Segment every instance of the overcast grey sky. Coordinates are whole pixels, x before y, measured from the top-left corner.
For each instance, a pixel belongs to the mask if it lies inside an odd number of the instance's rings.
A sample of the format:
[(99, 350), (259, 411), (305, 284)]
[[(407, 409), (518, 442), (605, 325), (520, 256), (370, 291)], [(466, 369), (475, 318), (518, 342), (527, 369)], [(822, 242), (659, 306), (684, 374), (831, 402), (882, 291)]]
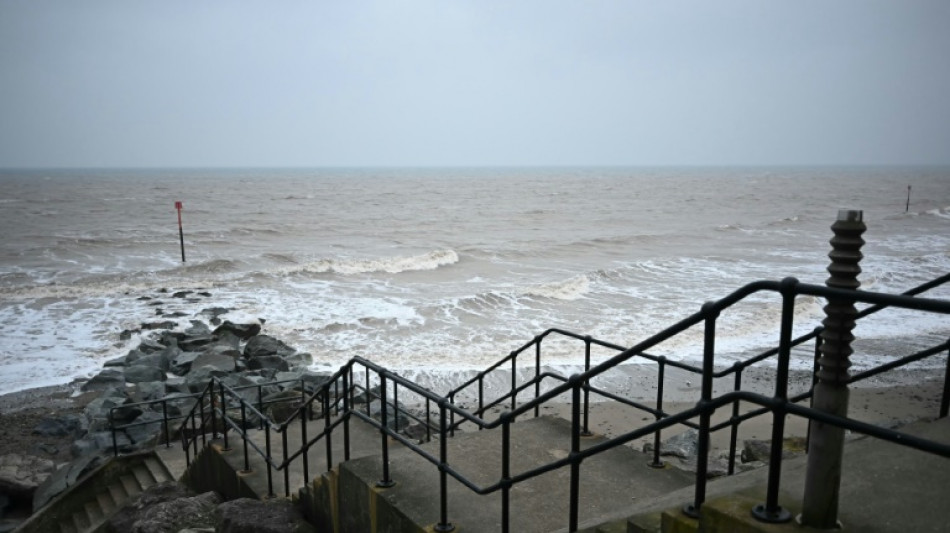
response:
[(950, 164), (950, 3), (946, 1), (595, 1), (397, 1), (297, 2), (0, 0), (0, 167), (223, 166), (708, 165), (757, 164)]

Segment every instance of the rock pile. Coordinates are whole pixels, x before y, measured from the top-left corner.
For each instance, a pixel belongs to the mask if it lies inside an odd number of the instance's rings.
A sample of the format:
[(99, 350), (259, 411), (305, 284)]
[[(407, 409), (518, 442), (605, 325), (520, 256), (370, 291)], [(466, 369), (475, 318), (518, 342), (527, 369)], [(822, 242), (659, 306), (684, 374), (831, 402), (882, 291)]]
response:
[[(256, 403), (260, 397), (268, 407), (266, 414), (278, 422), (284, 420), (301, 398), (301, 389), (308, 394), (315, 391), (328, 375), (309, 371), (313, 357), (261, 332), (264, 319), (238, 324), (220, 318), (231, 310), (219, 307), (206, 307), (195, 313), (182, 312), (165, 313), (162, 308), (170, 303), (195, 304), (212, 295), (206, 292), (179, 291), (170, 295), (164, 289), (159, 295), (139, 297), (146, 305), (155, 307), (162, 320), (143, 323), (138, 329), (121, 331), (119, 338), (127, 341), (137, 336), (141, 341), (126, 354), (106, 362), (101, 372), (84, 382), (76, 382), (83, 393), (94, 395), (81, 414), (47, 418), (33, 430), (35, 434), (74, 437), (70, 451), (73, 461), (53, 471), (52, 464), (41, 463), (34, 457), (0, 457), (0, 464), (6, 465), (0, 475), (0, 487), (4, 482), (6, 470), (15, 479), (32, 479), (30, 487), (17, 486), (17, 498), (32, 498), (33, 510), (37, 510), (57, 494), (103, 462), (116, 448), (120, 454), (149, 448), (167, 438), (174, 443), (181, 418), (194, 407), (196, 395), (206, 388), (211, 377), (216, 377), (232, 388), (248, 386), (246, 398)], [(185, 327), (170, 318), (190, 317)], [(163, 422), (166, 416), (172, 419), (167, 436)], [(259, 398), (257, 384), (283, 382), (261, 387)]]
[(211, 492), (196, 495), (181, 485), (173, 482), (165, 482), (152, 487), (142, 494), (130, 505), (119, 511), (107, 524), (105, 531), (117, 533), (142, 533), (164, 531), (220, 532), (225, 533), (311, 533), (315, 530), (303, 517), (299, 511), (289, 500), (279, 499), (260, 501), (245, 498), (224, 502), (218, 494)]

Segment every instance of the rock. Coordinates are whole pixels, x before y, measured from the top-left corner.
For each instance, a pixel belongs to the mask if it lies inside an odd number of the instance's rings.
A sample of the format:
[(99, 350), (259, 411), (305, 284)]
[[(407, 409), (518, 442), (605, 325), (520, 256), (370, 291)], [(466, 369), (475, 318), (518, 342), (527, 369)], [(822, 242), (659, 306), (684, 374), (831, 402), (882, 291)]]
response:
[(284, 356), (293, 354), (296, 350), (276, 338), (266, 335), (257, 335), (248, 339), (244, 352), (244, 356), (250, 359), (258, 357), (276, 355)]
[[(392, 429), (399, 430), (407, 427), (413, 421), (407, 416), (407, 412), (403, 405), (398, 405), (398, 409), (388, 403), (386, 406), (387, 426)], [(380, 400), (375, 400), (370, 403), (370, 415), (376, 419), (381, 421), (382, 411)]]
[(68, 415), (60, 417), (47, 417), (42, 419), (34, 428), (32, 432), (35, 435), (39, 435), (49, 437), (63, 437), (73, 435), (77, 435), (82, 429), (82, 424), (79, 415)]
[(290, 365), (281, 357), (277, 355), (262, 355), (247, 359), (246, 363), (248, 370), (271, 369), (277, 372), (285, 372), (290, 369)]
[[(771, 440), (761, 440), (752, 439), (744, 441), (740, 457), (742, 463), (759, 462), (769, 463), (771, 450)], [(805, 439), (802, 437), (791, 437), (783, 439), (782, 458), (785, 459), (805, 451)]]
[(15, 453), (0, 456), (0, 494), (4, 494), (15, 500), (32, 501), (35, 490), (53, 473), (55, 466), (51, 460), (30, 455)]
[[(660, 446), (660, 455), (678, 457), (688, 461), (694, 460), (698, 452), (698, 432), (694, 429), (689, 429), (681, 433), (669, 438), (662, 442)], [(645, 453), (653, 453), (653, 445), (651, 441), (643, 445), (642, 451)]]
[(757, 462), (768, 462), (771, 449), (770, 441), (762, 440), (754, 440), (750, 439), (744, 441), (742, 450), (740, 456), (742, 463)]
[[(109, 428), (109, 420), (110, 412), (113, 407), (118, 407), (131, 402), (131, 399), (127, 396), (124, 389), (110, 389), (106, 391), (100, 396), (89, 402), (84, 409), (83, 415), (87, 423), (87, 429), (91, 431), (97, 431)], [(112, 416), (117, 420), (131, 420), (140, 414), (140, 410), (136, 413), (134, 408), (129, 408), (129, 410), (118, 412)]]
[(110, 367), (120, 367), (125, 366), (126, 362), (126, 356), (118, 356), (118, 357), (108, 360), (102, 365), (107, 368)]
[(226, 332), (230, 333), (243, 340), (246, 340), (259, 334), (261, 330), (261, 326), (259, 323), (241, 324), (235, 324), (229, 321), (224, 321), (221, 325), (216, 328), (213, 333), (216, 336), (220, 336)]
[(413, 423), (402, 430), (402, 433), (407, 437), (419, 443), (423, 443), (429, 433), (425, 425), (420, 423)]
[(168, 321), (153, 322), (145, 323), (141, 324), (141, 330), (168, 330), (173, 329), (178, 326), (175, 321), (167, 320)]
[(187, 290), (184, 291), (179, 291), (172, 294), (173, 299), (174, 298), (184, 298), (191, 294), (193, 294), (193, 291)]
[(167, 396), (176, 393), (189, 393), (190, 391), (185, 378), (180, 376), (169, 377), (164, 383)]
[(210, 328), (203, 322), (196, 320), (190, 320), (191, 325), (192, 326), (184, 330), (184, 334), (189, 337), (210, 336), (212, 332)]
[(165, 351), (158, 352), (153, 352), (148, 354), (144, 354), (138, 357), (133, 360), (127, 359), (126, 370), (130, 367), (135, 366), (147, 366), (157, 368), (164, 372), (168, 371), (170, 363)]
[(33, 495), (32, 506), (34, 512), (46, 505), (50, 500), (70, 486), (74, 485), (79, 478), (96, 468), (104, 462), (103, 457), (98, 455), (86, 455), (66, 464), (53, 472), (44, 482), (39, 485)]
[(141, 330), (137, 329), (133, 330), (125, 329), (119, 333), (119, 340), (125, 341), (130, 340), (133, 334), (140, 333)]
[(184, 351), (180, 351), (176, 357), (170, 361), (170, 365), (169, 370), (173, 373), (179, 376), (182, 376), (188, 373), (192, 366), (193, 361), (203, 352)]
[(216, 532), (221, 533), (317, 533), (311, 524), (306, 522), (300, 512), (288, 499), (274, 499), (262, 501), (245, 498), (241, 498), (220, 504), (215, 511)]
[(157, 340), (151, 339), (146, 339), (141, 342), (137, 348), (137, 350), (143, 353), (147, 354), (161, 351), (165, 349), (166, 345), (162, 343)]
[(263, 401), (265, 406), (264, 413), (272, 420), (280, 423), (286, 420), (296, 412), (302, 401), (300, 393), (292, 390), (286, 390), (264, 396)]
[(184, 334), (180, 332), (171, 331), (165, 330), (167, 331), (162, 331), (158, 341), (165, 346), (169, 348), (179, 348), (178, 342), (183, 338), (184, 338)]
[(161, 368), (136, 364), (126, 368), (124, 373), (125, 381), (129, 383), (133, 383), (157, 381), (164, 381), (167, 377), (165, 372)]
[(145, 509), (141, 516), (132, 525), (129, 533), (156, 533), (177, 532), (186, 528), (200, 528), (213, 527), (215, 522), (215, 510), (222, 498), (216, 493), (210, 491), (197, 496), (182, 498), (156, 504)]
[(161, 503), (194, 496), (194, 493), (182, 484), (172, 481), (165, 481), (148, 488), (130, 503), (121, 509), (107, 522), (106, 531), (118, 533), (126, 533), (132, 530), (134, 524), (144, 513), (147, 509)]
[(84, 438), (74, 441), (70, 449), (71, 455), (78, 459), (92, 455), (97, 456), (102, 454), (113, 455), (116, 447), (119, 453), (128, 453), (136, 450), (133, 444), (125, 432), (118, 430), (115, 433), (115, 440), (113, 443), (113, 435), (112, 431), (101, 431), (89, 433)]
[(200, 351), (201, 348), (213, 342), (214, 338), (210, 335), (201, 335), (199, 336), (186, 336), (179, 340), (178, 344), (181, 349), (187, 351)]
[(203, 309), (198, 313), (201, 315), (207, 316), (212, 319), (215, 319), (222, 315), (229, 313), (231, 310), (227, 308), (219, 307), (212, 307)]
[(195, 393), (200, 393), (207, 387), (211, 377), (222, 377), (228, 375), (228, 373), (210, 366), (203, 366), (198, 368), (193, 368), (185, 378), (185, 382), (190, 392)]
[(163, 427), (163, 418), (162, 414), (150, 411), (145, 411), (138, 417), (124, 427), (124, 431), (129, 438), (132, 444), (135, 444), (137, 448), (141, 448), (145, 445), (156, 443), (162, 435)]
[(210, 351), (199, 354), (193, 361), (192, 366), (196, 368), (207, 366), (226, 372), (233, 372), (235, 369), (235, 358), (225, 353)]
[(82, 385), (81, 389), (83, 392), (94, 391), (101, 391), (124, 385), (125, 381), (124, 373), (120, 370), (113, 368), (105, 368), (98, 374)]
[[(165, 382), (159, 381), (143, 382), (137, 383), (135, 387), (132, 391), (132, 401), (137, 403), (142, 402), (146, 402), (160, 400), (165, 397), (166, 391)], [(150, 408), (160, 410), (161, 408), (160, 404), (154, 404), (153, 406), (145, 408)]]
[(241, 344), (242, 339), (231, 331), (222, 331), (213, 335), (217, 338), (216, 344), (223, 346), (227, 346), (233, 349), (238, 350)]
[(305, 367), (309, 367), (313, 362), (313, 358), (311, 354), (306, 352), (298, 352), (285, 356), (284, 359), (291, 365)]

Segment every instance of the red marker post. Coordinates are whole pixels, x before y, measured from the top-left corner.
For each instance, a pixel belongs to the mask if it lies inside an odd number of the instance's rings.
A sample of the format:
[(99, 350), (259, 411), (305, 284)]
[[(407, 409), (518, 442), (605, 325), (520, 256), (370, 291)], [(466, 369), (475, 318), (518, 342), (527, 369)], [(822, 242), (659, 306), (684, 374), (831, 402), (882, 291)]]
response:
[(181, 249), (182, 262), (185, 262), (185, 251), (184, 246), (182, 225), (181, 212), (183, 206), (181, 201), (175, 201), (175, 207), (177, 211)]

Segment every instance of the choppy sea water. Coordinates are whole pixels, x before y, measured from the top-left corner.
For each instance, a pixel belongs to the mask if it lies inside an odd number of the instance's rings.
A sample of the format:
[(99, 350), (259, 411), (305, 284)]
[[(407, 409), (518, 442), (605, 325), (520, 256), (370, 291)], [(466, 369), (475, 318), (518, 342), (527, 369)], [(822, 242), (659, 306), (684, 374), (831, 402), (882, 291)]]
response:
[[(97, 372), (104, 361), (127, 352), (139, 339), (119, 340), (119, 332), (156, 319), (156, 308), (139, 297), (160, 295), (159, 290), (205, 290), (213, 295), (200, 303), (170, 300), (161, 310), (189, 314), (177, 319), (183, 329), (202, 307), (228, 307), (232, 321), (266, 318), (264, 331), (316, 356), (318, 369), (332, 368), (359, 354), (409, 376), (482, 369), (552, 326), (630, 346), (752, 281), (793, 276), (804, 282), (822, 284), (827, 277), (830, 228), (840, 208), (863, 209), (866, 225), (862, 288), (893, 293), (905, 290), (950, 271), (950, 168), (540, 168), (536, 169), (98, 170), (0, 171), (0, 385), (0, 393), (68, 381)], [(775, 296), (761, 293), (719, 318), (716, 359), (723, 363), (776, 344), (780, 303)], [(864, 340), (948, 335), (950, 318), (888, 311), (861, 323), (855, 333)], [(652, 352), (695, 362), (702, 353), (701, 331), (690, 331)], [(581, 362), (582, 345), (553, 342), (545, 350), (545, 365), (570, 367)], [(800, 297), (796, 307), (796, 334), (820, 325), (823, 301)], [(853, 359), (859, 368), (893, 356), (893, 343), (873, 342)], [(186, 263), (181, 259), (175, 201), (182, 201)], [(929, 294), (950, 299), (950, 287)], [(905, 212), (908, 186), (912, 186), (910, 208)], [(596, 351), (595, 361), (611, 354)]]

